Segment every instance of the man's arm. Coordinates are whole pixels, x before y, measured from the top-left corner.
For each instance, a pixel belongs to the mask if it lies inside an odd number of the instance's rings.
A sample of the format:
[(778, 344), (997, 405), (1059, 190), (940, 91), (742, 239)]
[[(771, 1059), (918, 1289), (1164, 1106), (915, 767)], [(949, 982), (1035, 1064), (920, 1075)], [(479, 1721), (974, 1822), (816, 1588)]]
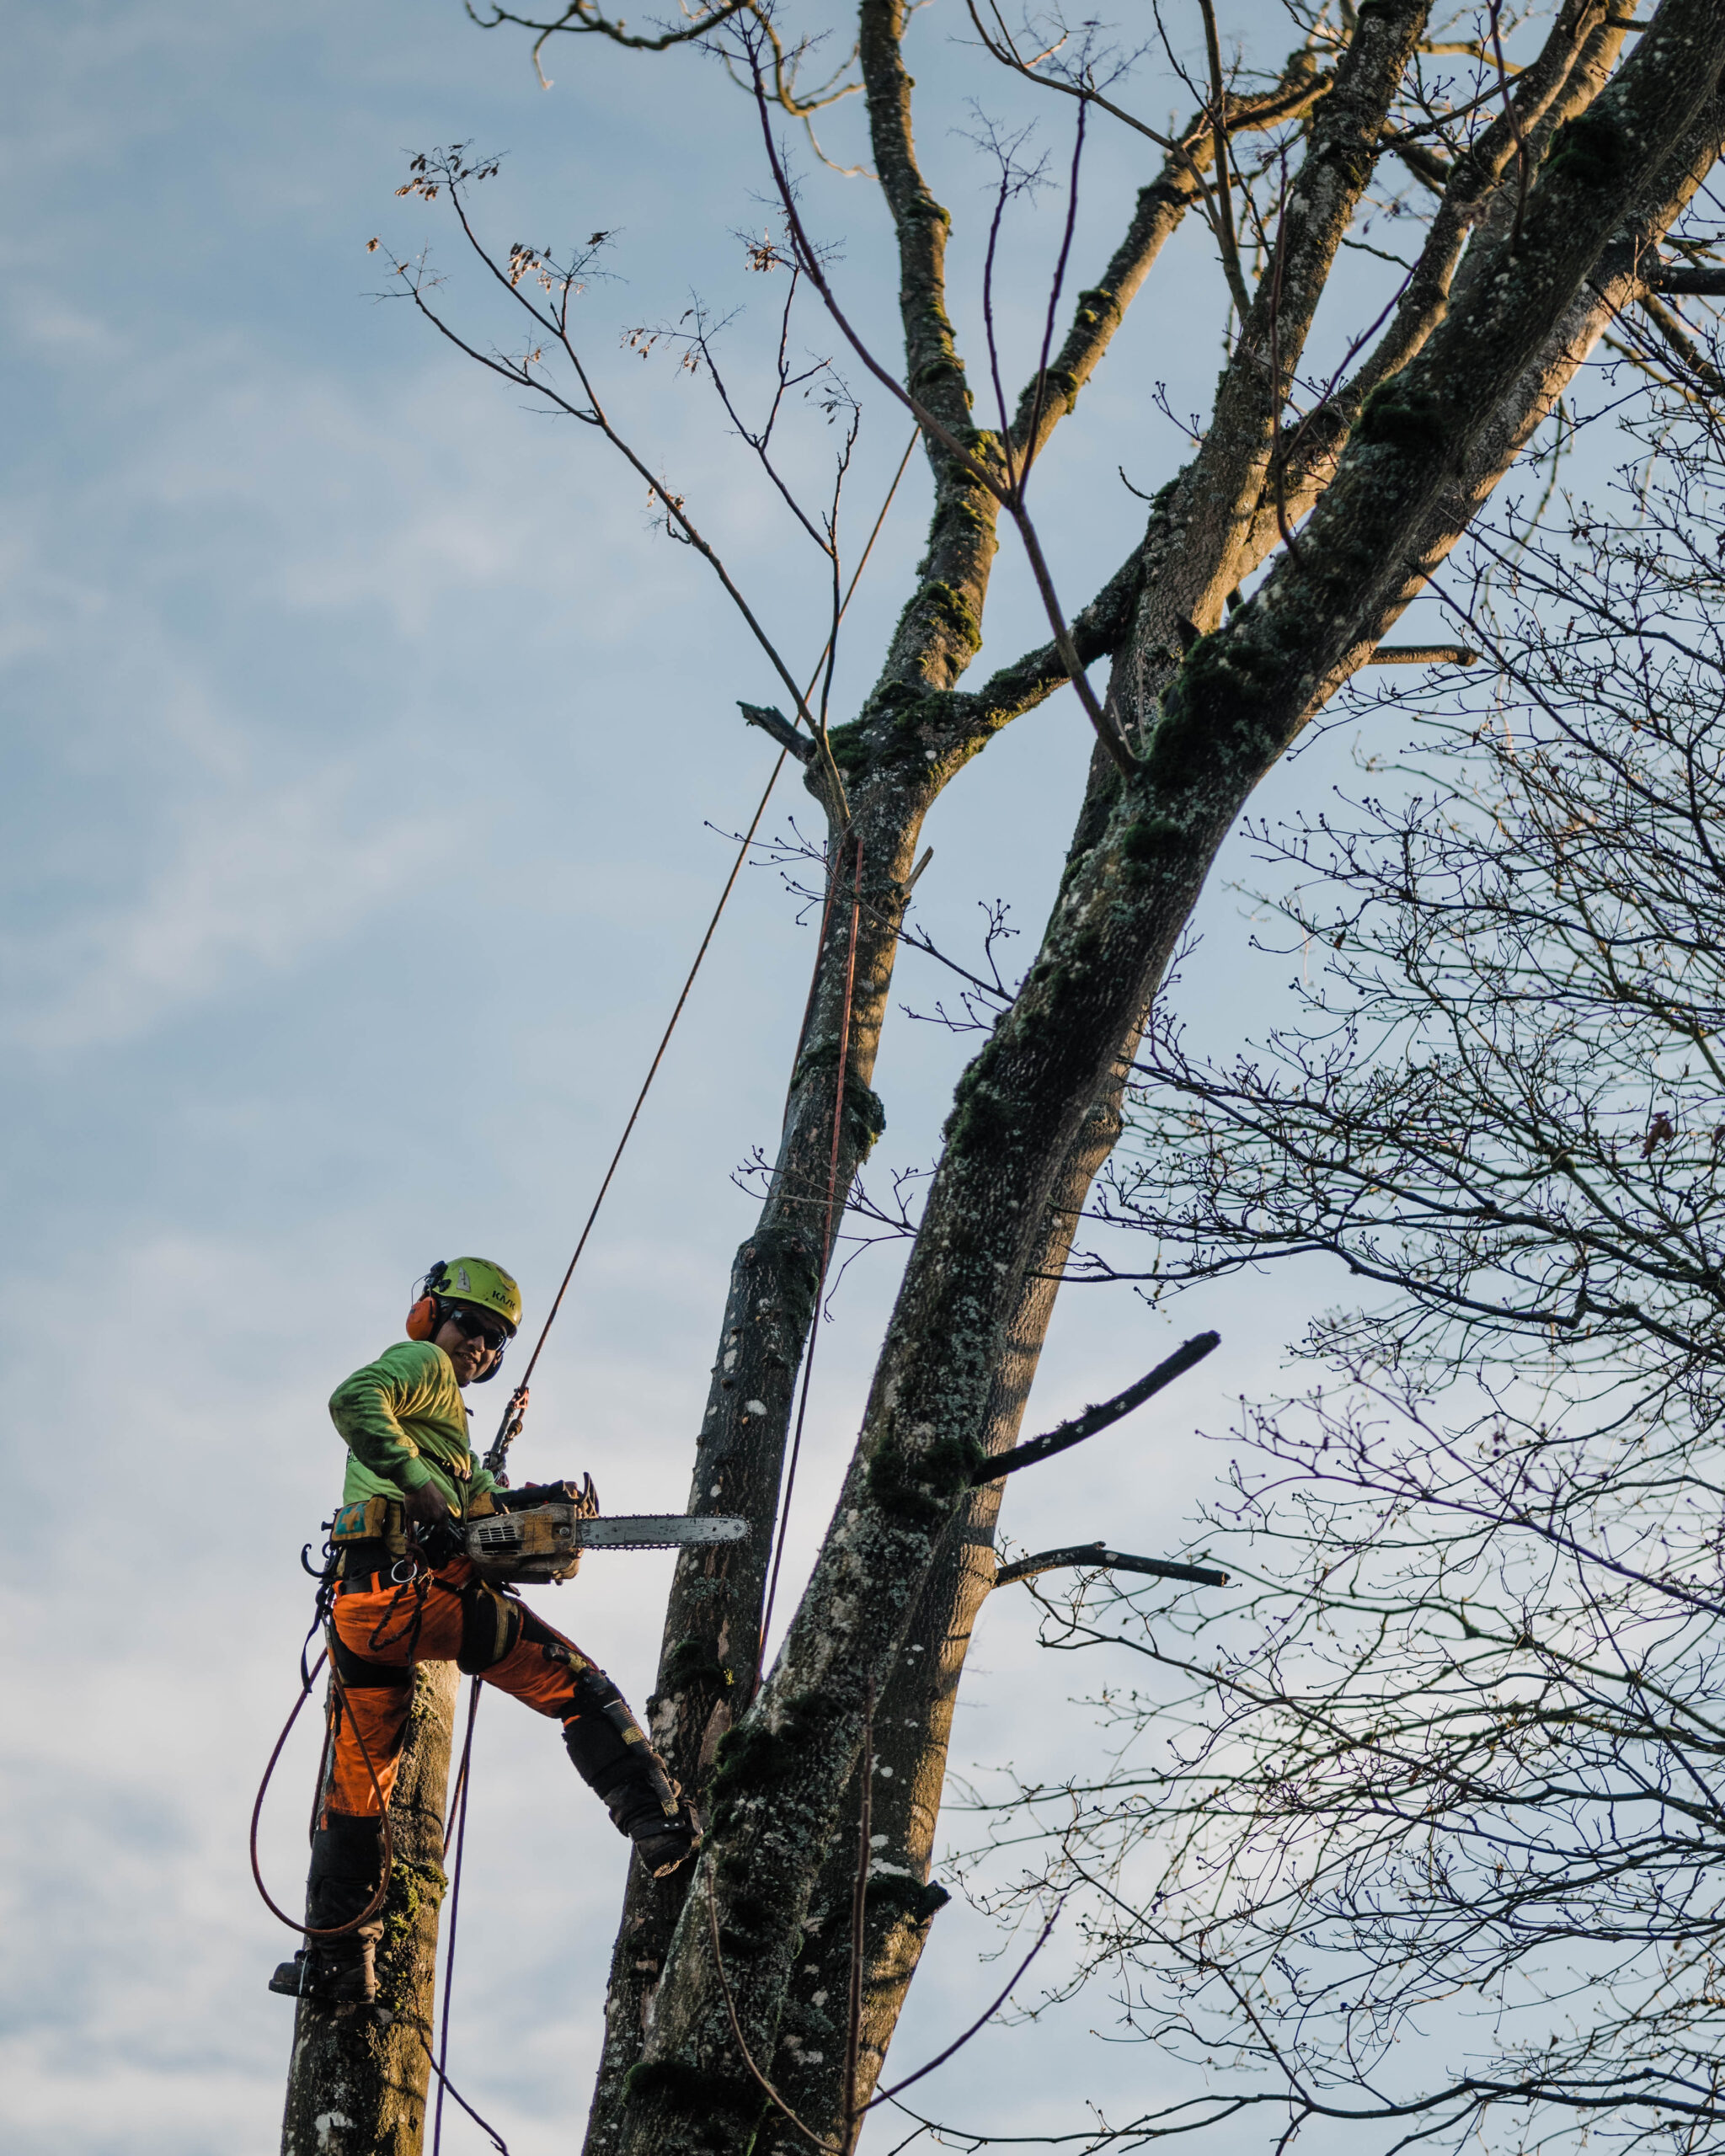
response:
[(427, 1525), (448, 1518), (449, 1499), (398, 1418), (399, 1412), (422, 1387), (422, 1374), (416, 1366), (437, 1352), (417, 1343), (403, 1343), (405, 1352), (396, 1350), (348, 1377), (330, 1398), (329, 1412), (339, 1433), (363, 1466), (399, 1489), (409, 1518)]

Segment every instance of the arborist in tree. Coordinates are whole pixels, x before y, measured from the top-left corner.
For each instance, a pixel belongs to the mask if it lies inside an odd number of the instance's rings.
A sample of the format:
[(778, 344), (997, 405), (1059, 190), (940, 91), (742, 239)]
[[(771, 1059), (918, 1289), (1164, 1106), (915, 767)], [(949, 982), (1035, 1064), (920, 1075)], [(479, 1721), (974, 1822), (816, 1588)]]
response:
[(471, 1450), (461, 1389), (495, 1377), (521, 1316), (517, 1283), (494, 1263), (468, 1257), (431, 1267), (407, 1317), (407, 1337), (344, 1381), (330, 1399), (330, 1415), (350, 1449), (342, 1505), (332, 1524), (329, 1639), (334, 1673), (326, 1773), (312, 1839), (307, 1916), (315, 1936), (271, 1977), (271, 1990), (333, 2004), (370, 2004), (375, 1997), (374, 1955), (382, 1917), (366, 1913), (381, 1886), (383, 1817), (405, 1733), (416, 1662), (447, 1659), (560, 1722), (569, 1758), (655, 1876), (674, 1870), (701, 1843), (699, 1822), (611, 1679), (510, 1592), (479, 1577), (463, 1550), (464, 1522), (558, 1497), (579, 1503), (584, 1493), (569, 1483), (505, 1490)]

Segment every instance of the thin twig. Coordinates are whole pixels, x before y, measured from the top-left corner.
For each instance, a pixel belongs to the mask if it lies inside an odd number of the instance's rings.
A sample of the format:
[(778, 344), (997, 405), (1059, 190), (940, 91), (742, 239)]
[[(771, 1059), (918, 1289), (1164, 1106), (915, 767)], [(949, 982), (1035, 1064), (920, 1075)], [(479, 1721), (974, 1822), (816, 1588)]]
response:
[(1050, 289), (1030, 421), (1024, 443), (1024, 461), (1017, 483), (1019, 499), (1023, 500), (1031, 467), (1037, 456), (1040, 422), (1045, 403), (1055, 312), (1064, 284), (1075, 229), (1078, 200), (1080, 168), (1084, 146), (1087, 108), (1080, 104), (1069, 186), (1066, 219), (1055, 275)]
[[(1215, 195), (1193, 151), (1193, 142), (1204, 131), (1203, 114), (1180, 139), (1165, 135), (1108, 99), (1089, 82), (1065, 81), (1037, 72), (1036, 61), (1026, 61), (1017, 51), (996, 6), (990, 4), (999, 29), (998, 41), (981, 21), (975, 0), (966, 3), (984, 48), (1000, 62), (1039, 87), (1091, 104), (1146, 137), (1176, 162), (1192, 184), (1218, 245), (1231, 297), (1242, 320), (1251, 305), (1237, 257), (1229, 253)], [(1327, 77), (1307, 76), (1287, 88), (1236, 102), (1225, 123), (1229, 131), (1263, 128), (1301, 115), (1329, 89)]]
[[(1237, 307), (1245, 289), (1232, 212), (1231, 172), (1226, 113), (1226, 99), (1215, 13), (1212, 0), (1199, 0), (1210, 74), (1210, 108), (1212, 125), (1220, 239)], [(1241, 317), (1242, 329), (1246, 315)]]
[(999, 423), (1000, 453), (1005, 467), (1007, 491), (1013, 490), (1017, 478), (1015, 452), (1000, 366), (993, 301), (993, 273), (999, 236), (1007, 206), (1014, 189), (1010, 148), (1002, 153), (996, 146), (1001, 158), (1001, 175), (985, 252), (982, 287), (982, 308), (985, 338)]
[[(553, 335), (569, 363), (589, 403), (585, 410), (562, 395), (553, 383), (531, 373), (529, 363), (500, 360), (467, 343), (425, 300), (423, 275), (410, 273), (406, 263), (395, 265), (419, 312), (452, 344), (481, 366), (547, 399), (563, 412), (599, 430), (645, 483), (686, 542), (708, 562), (790, 695), (812, 738), (825, 747), (819, 724), (775, 644), (732, 579), (718, 552), (693, 524), (681, 498), (674, 494), (611, 424), (571, 338), (568, 310), (575, 288), (574, 276), (565, 277), (556, 309), (542, 311), (489, 254), (474, 231), (461, 193), (462, 172), (451, 168), (447, 175), (451, 202), (469, 246), (486, 270), (540, 328)], [(841, 820), (849, 820), (842, 779), (827, 750), (823, 776), (841, 808)]]
[(941, 2066), (980, 2032), (1006, 2001), (1049, 1940), (1064, 1906), (1064, 1898), (1050, 1914), (1037, 1940), (1007, 1985), (991, 2004), (962, 2034), (927, 2063), (891, 2087), (878, 2093), (867, 2109), (893, 2100), (901, 2092)]
[(766, 94), (757, 77), (756, 103), (767, 158), (802, 266), (821, 296), (839, 328), (870, 373), (916, 417), (925, 435), (939, 443), (970, 477), (1009, 512), (1018, 528), (1069, 680), (1103, 748), (1124, 774), (1135, 775), (1138, 763), (1124, 736), (1106, 714), (1090, 686), (1059, 604), (1035, 531), (1018, 497), (888, 371), (851, 325), (831, 290), (796, 206), (794, 195), (772, 136)]

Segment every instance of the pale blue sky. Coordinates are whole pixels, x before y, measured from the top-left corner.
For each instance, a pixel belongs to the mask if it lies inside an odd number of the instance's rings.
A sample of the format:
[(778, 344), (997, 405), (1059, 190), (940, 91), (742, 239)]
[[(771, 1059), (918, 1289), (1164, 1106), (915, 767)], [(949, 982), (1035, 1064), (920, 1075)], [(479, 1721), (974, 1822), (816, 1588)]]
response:
[[(14, 2), (7, 13), (0, 692), (6, 712), (3, 856), (10, 1486), (27, 1524), (8, 1573), (8, 1984), (0, 2034), (0, 2121), (15, 2156), (263, 2156), (275, 2147), (291, 2009), (262, 1989), (284, 1939), (251, 1894), (243, 1835), (257, 1773), (290, 1699), (309, 1595), (295, 1560), (335, 1493), (340, 1458), (323, 1406), (333, 1382), (393, 1336), (414, 1275), (460, 1247), (498, 1256), (541, 1312), (729, 857), (773, 753), (734, 709), (776, 688), (697, 561), (649, 531), (640, 485), (575, 428), (529, 414), (390, 303), (366, 238), (455, 255), (443, 217), (393, 196), (410, 151), (459, 138), (510, 156), (482, 204), (500, 241), (620, 235), (585, 319), (616, 408), (721, 542), (800, 670), (820, 642), (818, 579), (694, 385), (622, 350), (621, 329), (678, 315), (693, 288), (751, 309), (735, 334), (746, 359), (768, 318), (733, 233), (762, 222), (749, 109), (705, 62), (564, 46), (540, 91), (517, 35), (477, 33), (452, 0)], [(680, 1506), (732, 1249), (750, 1215), (728, 1171), (774, 1133), (810, 948), (776, 874), (747, 877), (537, 1388), (526, 1465), (591, 1468), (613, 1509)], [(521, 2156), (574, 2145), (624, 1853), (542, 1728), (494, 1702), (483, 1720), (455, 2064)], [(1042, 1424), (1127, 1380), (1203, 1321), (1231, 1344), (1167, 1412), (1115, 1433), (1007, 1513), (1021, 1538), (1176, 1542), (1181, 1507), (1220, 1463), (1189, 1433), (1226, 1423), (1226, 1391), (1268, 1373), (1295, 1305), (1239, 1285), (1158, 1319), (1125, 1297), (1069, 1297), (1033, 1414)], [(1120, 558), (1141, 516), (1114, 467), (1148, 490), (1174, 467), (1183, 437), (1146, 408), (1153, 383), (1194, 408), (1217, 362), (1216, 281), (1183, 236), (1039, 483), (1062, 586), (1076, 605)], [(1081, 785), (1088, 737), (1070, 696), (1012, 728), (938, 808), (921, 901), (937, 933), (969, 938), (978, 897), (1007, 895), (1033, 937)], [(1082, 2041), (1101, 2004), (975, 2045), (940, 2084), (939, 2106), (964, 2121), (1068, 2123), (1091, 2090), (1124, 2110), (1149, 2095), (1144, 2056)], [(1028, 1609), (1002, 1598), (976, 1656), (956, 1757), (1058, 1766), (1098, 1744), (1064, 1662), (1035, 1653)], [(811, 1548), (852, 1434), (893, 1266), (878, 1255), (847, 1280), (823, 1364), (796, 1548)], [(597, 1559), (553, 1609), (639, 1702), (651, 1682), (665, 1560)], [(926, 1159), (964, 1048), (897, 1017), (879, 1070), (892, 1164)], [(955, 1904), (938, 1927), (906, 2052), (934, 2047), (996, 1977), (990, 1927)], [(916, 467), (852, 618), (839, 711), (865, 679), (918, 547), (926, 488)], [(960, 219), (954, 314), (974, 336), (981, 179), (955, 97), (922, 138), (935, 184)], [(883, 214), (869, 187), (815, 173), (809, 195), (864, 314), (884, 294)], [(1086, 179), (1074, 277), (1092, 278), (1145, 167), (1130, 140), (1102, 136)], [(1225, 896), (1214, 905), (1200, 1008), (1212, 1017), (1250, 1003), (1243, 930)], [(291, 1898), (313, 1746), (291, 1756), (268, 1834), (271, 1878)], [(1010, 547), (991, 618), (996, 659), (1042, 635)], [(906, 430), (871, 403), (854, 496), (871, 513)], [(959, 81), (946, 0), (913, 33), (926, 90)], [(1024, 373), (1042, 270), (1001, 302)], [(854, 107), (823, 131), (836, 156), (855, 154)], [(909, 958), (895, 1003), (940, 992)]]

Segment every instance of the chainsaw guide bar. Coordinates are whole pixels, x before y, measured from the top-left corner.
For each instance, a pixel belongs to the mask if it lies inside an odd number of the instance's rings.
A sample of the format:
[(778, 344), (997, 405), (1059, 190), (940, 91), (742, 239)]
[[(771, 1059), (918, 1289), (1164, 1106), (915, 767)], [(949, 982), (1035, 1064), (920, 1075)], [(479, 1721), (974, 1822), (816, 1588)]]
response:
[(574, 1504), (553, 1502), (517, 1512), (499, 1513), (467, 1523), (465, 1553), (482, 1576), (497, 1582), (553, 1582), (574, 1574), (583, 1550), (590, 1549), (657, 1549), (738, 1543), (749, 1539), (749, 1522), (740, 1518), (719, 1516), (649, 1515), (585, 1516)]

